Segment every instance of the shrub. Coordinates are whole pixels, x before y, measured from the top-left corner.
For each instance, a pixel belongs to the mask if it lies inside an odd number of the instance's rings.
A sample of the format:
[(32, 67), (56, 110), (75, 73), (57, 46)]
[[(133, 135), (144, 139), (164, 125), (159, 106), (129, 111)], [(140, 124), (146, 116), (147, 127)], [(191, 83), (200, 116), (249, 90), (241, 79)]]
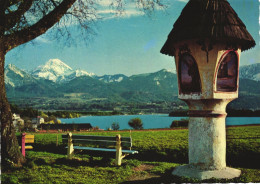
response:
[(112, 130), (119, 130), (120, 128), (119, 123), (115, 122), (113, 122), (111, 126)]
[(170, 128), (181, 127), (188, 127), (189, 120), (183, 119), (179, 120), (176, 120), (172, 121), (172, 125), (171, 123)]
[(134, 129), (141, 130), (139, 129), (143, 129), (143, 124), (141, 119), (139, 118), (135, 118), (131, 119), (128, 123), (128, 125)]

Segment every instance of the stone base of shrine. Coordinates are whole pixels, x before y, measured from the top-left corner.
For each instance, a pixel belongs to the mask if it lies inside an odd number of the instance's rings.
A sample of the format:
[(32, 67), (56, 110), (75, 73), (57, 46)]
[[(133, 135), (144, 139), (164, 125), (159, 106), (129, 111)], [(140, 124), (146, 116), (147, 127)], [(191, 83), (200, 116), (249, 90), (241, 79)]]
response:
[(195, 168), (191, 165), (181, 165), (183, 166), (176, 167), (172, 173), (173, 175), (182, 176), (186, 177), (199, 179), (201, 180), (213, 178), (222, 179), (230, 179), (235, 178), (240, 176), (241, 172), (240, 170), (232, 168), (227, 167), (220, 170), (200, 170), (196, 168)]

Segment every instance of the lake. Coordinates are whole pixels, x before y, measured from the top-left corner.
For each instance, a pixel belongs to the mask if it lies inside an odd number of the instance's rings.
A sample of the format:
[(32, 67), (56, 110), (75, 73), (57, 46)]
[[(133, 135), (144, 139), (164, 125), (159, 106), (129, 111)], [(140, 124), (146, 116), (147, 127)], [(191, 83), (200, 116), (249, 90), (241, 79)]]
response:
[[(106, 129), (110, 128), (113, 122), (117, 122), (120, 126), (120, 130), (125, 129), (130, 129), (130, 126), (128, 125), (128, 121), (133, 118), (139, 118), (142, 120), (144, 129), (165, 128), (169, 128), (173, 120), (189, 119), (187, 118), (189, 117), (169, 117), (168, 114), (156, 114), (154, 115), (126, 115), (104, 116), (83, 116), (79, 118), (64, 119), (60, 119), (62, 123), (90, 123), (93, 127), (97, 126), (101, 129)], [(260, 124), (260, 117), (227, 117), (226, 120), (226, 125), (241, 125), (256, 124)]]

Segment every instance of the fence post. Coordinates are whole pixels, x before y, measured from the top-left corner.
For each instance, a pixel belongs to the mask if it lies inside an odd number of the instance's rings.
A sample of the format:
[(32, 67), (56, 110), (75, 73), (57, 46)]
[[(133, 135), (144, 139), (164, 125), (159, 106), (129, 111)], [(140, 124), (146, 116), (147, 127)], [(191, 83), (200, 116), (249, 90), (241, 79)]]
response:
[(56, 143), (56, 147), (57, 147), (59, 143), (58, 142), (58, 135), (57, 133)]
[(116, 164), (117, 166), (121, 166), (122, 157), (122, 153), (121, 140), (121, 135), (119, 134), (117, 135), (116, 136)]
[[(132, 139), (131, 130), (130, 128), (130, 138), (132, 144)], [(131, 144), (130, 151), (132, 149), (132, 145)]]
[(25, 137), (26, 133), (22, 133), (22, 141), (21, 146), (22, 154), (25, 158)]
[(74, 152), (72, 138), (72, 134), (70, 131), (68, 134), (68, 144), (67, 157), (68, 159), (72, 159), (73, 153)]

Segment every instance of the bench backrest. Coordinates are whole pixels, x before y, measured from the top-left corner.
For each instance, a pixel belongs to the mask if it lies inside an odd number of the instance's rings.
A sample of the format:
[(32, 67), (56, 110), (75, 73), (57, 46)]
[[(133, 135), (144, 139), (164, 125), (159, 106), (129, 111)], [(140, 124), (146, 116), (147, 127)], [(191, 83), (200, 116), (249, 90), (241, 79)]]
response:
[[(103, 146), (103, 147), (116, 146), (117, 140), (116, 141), (116, 136), (103, 136), (85, 135), (72, 135), (72, 140), (73, 144), (77, 143), (78, 144), (87, 144)], [(132, 147), (132, 139), (129, 137), (121, 137), (121, 146), (124, 147), (128, 147), (128, 148)], [(68, 135), (62, 135), (62, 139), (63, 143), (68, 143)]]
[(25, 135), (25, 143), (34, 143), (34, 135)]

